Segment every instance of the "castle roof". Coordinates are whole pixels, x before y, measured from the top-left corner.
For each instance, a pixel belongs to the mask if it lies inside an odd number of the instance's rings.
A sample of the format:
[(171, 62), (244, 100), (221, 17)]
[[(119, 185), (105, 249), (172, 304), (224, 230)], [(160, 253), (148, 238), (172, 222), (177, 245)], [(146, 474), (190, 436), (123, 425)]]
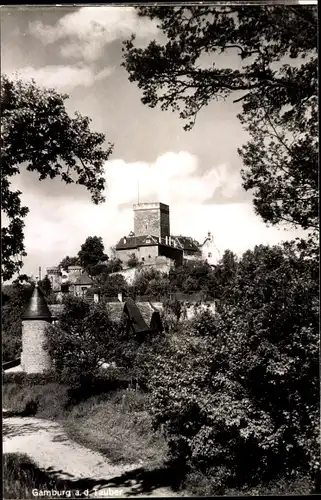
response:
[(27, 306), (22, 316), (22, 320), (39, 320), (50, 321), (52, 317), (44, 296), (38, 286), (35, 286), (34, 290)]
[(89, 285), (93, 284), (93, 280), (90, 278), (86, 272), (84, 272), (77, 278), (73, 284), (74, 285)]
[(134, 249), (141, 246), (154, 246), (159, 244), (159, 241), (158, 237), (149, 235), (144, 235), (146, 236), (130, 236), (121, 238), (117, 244), (116, 245), (116, 250), (127, 249)]
[(176, 240), (181, 248), (186, 251), (188, 250), (189, 251), (200, 252), (200, 249), (197, 242), (190, 237), (182, 236), (172, 236), (172, 238)]

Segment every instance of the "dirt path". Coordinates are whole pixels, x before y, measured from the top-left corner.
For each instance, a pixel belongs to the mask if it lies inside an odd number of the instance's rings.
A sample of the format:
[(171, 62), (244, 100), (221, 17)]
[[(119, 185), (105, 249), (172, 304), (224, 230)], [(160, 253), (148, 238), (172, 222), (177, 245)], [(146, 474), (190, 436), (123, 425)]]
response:
[(3, 453), (23, 453), (28, 455), (38, 466), (51, 474), (68, 481), (71, 488), (89, 492), (89, 497), (104, 497), (108, 496), (120, 498), (129, 497), (161, 497), (184, 496), (176, 493), (166, 486), (166, 479), (156, 472), (143, 470), (142, 464), (130, 465), (112, 465), (102, 454), (88, 449), (69, 439), (59, 424), (46, 420), (30, 417), (9, 417), (4, 411), (3, 430)]

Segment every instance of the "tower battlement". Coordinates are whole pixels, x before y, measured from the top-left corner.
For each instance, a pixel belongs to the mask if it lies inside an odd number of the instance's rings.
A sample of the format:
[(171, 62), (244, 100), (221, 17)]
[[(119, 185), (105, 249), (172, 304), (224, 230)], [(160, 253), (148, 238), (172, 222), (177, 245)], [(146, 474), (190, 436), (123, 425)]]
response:
[(50, 275), (58, 275), (60, 274), (60, 270), (59, 267), (50, 267), (46, 269), (47, 274)]

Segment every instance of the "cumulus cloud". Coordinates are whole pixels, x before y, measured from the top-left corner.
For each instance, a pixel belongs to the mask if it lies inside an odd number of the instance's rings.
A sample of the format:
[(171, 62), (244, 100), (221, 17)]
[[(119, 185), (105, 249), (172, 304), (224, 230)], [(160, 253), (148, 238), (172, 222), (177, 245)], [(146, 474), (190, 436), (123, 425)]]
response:
[(61, 54), (66, 57), (77, 59), (83, 59), (87, 61), (96, 61), (102, 54), (105, 46), (116, 40), (120, 40), (129, 38), (133, 32), (140, 41), (154, 37), (158, 32), (156, 21), (138, 17), (136, 10), (132, 7), (100, 6), (95, 7), (84, 7), (72, 13), (65, 15), (54, 25), (47, 25), (40, 21), (31, 23), (29, 29), (31, 34), (46, 44), (51, 44), (61, 40)]
[(48, 65), (48, 66), (37, 68), (31, 66), (20, 68), (14, 75), (26, 80), (34, 79), (39, 85), (51, 88), (52, 87), (56, 89), (69, 91), (79, 86), (88, 87), (92, 86), (95, 82), (106, 78), (112, 74), (114, 70), (112, 67), (106, 68), (99, 72), (95, 72), (94, 68), (84, 66), (56, 65)]
[[(226, 249), (230, 249), (239, 254), (258, 244), (275, 244), (283, 240), (295, 237), (298, 233), (288, 232), (266, 227), (259, 217), (255, 215), (251, 203), (233, 203), (233, 194), (239, 185), (238, 176), (230, 171), (229, 165), (216, 165), (206, 172), (202, 172), (197, 158), (186, 151), (176, 153), (166, 153), (157, 158), (154, 163), (137, 162), (127, 163), (121, 159), (115, 159), (106, 163), (106, 203), (98, 206), (91, 204), (89, 194), (87, 202), (68, 196), (68, 186), (64, 187), (61, 197), (53, 196), (35, 197), (31, 191), (27, 191), (19, 184), (12, 186), (23, 191), (23, 203), (31, 208), (26, 220), (26, 247), (28, 255), (25, 261), (25, 272), (36, 273), (39, 264), (44, 267), (57, 264), (66, 255), (75, 255), (87, 236), (102, 236), (106, 249), (116, 244), (119, 239), (133, 230), (133, 215), (132, 204), (137, 203), (138, 189), (141, 202), (160, 201), (170, 204), (172, 234), (180, 234), (190, 236), (202, 241), (209, 230), (214, 234), (216, 245), (221, 253)], [(226, 203), (220, 205), (212, 201), (218, 191), (226, 193)]]
[[(108, 162), (106, 170), (106, 177), (108, 189), (108, 198), (113, 202), (125, 204), (137, 199), (138, 193), (141, 201), (149, 201), (153, 199), (171, 204), (179, 204), (188, 201), (194, 203), (204, 203), (211, 199), (217, 190), (224, 188), (228, 197), (232, 196), (239, 187), (237, 174), (231, 172), (228, 166), (224, 164), (215, 166), (206, 172), (202, 172), (197, 157), (185, 151), (177, 153), (166, 153), (157, 158), (154, 163), (140, 162), (129, 164), (120, 159)], [(124, 179), (128, 180), (124, 186)]]

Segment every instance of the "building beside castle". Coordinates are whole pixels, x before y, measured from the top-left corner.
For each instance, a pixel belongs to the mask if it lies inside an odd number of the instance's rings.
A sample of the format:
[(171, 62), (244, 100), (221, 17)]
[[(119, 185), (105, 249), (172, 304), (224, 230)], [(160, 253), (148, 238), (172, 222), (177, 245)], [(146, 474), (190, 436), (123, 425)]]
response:
[(214, 242), (214, 240), (213, 236), (211, 232), (208, 232), (208, 234), (200, 248), (202, 256), (202, 259), (212, 266), (218, 265), (217, 264), (220, 259), (220, 253)]
[(85, 295), (87, 291), (93, 284), (93, 280), (89, 276), (82, 268), (83, 267), (76, 265), (72, 265), (74, 266), (69, 266), (67, 271), (61, 270), (58, 266), (54, 267), (47, 268), (47, 276), (51, 283), (52, 289), (58, 299), (62, 299), (63, 293), (69, 293), (75, 296), (81, 297)]

